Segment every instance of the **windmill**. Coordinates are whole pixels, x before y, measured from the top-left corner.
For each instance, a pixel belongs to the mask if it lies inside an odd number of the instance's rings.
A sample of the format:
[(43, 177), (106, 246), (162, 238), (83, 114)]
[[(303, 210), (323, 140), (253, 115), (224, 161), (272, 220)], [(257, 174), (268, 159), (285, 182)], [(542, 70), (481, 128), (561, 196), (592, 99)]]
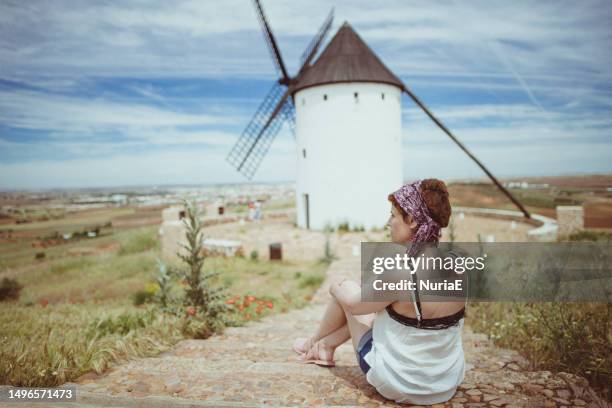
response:
[(369, 228), (383, 226), (388, 214), (387, 194), (396, 189), (403, 183), (401, 148), (401, 94), (406, 93), (444, 133), (480, 167), (500, 190), (530, 219), (528, 211), (452, 133), (397, 76), (390, 71), (347, 22), (342, 25), (315, 61), (315, 57), (331, 27), (333, 19), (333, 8), (302, 55), (298, 72), (293, 78), (288, 73), (278, 46), (259, 0), (253, 0), (266, 42), (275, 65), (279, 79), (272, 87), (228, 155), (227, 161), (248, 179), (252, 178), (284, 122), (288, 122), (296, 137), (297, 147), (297, 167), (296, 200), (298, 227), (319, 229), (343, 223)]

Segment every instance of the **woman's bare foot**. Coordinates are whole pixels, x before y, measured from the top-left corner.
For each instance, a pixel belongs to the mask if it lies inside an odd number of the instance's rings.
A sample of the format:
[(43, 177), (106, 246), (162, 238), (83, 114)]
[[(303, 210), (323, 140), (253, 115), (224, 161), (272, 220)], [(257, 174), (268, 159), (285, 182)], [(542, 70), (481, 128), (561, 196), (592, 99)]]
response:
[(312, 347), (314, 343), (312, 337), (308, 337), (310, 338), (297, 338), (293, 345), (293, 350), (298, 354), (304, 354), (308, 352)]

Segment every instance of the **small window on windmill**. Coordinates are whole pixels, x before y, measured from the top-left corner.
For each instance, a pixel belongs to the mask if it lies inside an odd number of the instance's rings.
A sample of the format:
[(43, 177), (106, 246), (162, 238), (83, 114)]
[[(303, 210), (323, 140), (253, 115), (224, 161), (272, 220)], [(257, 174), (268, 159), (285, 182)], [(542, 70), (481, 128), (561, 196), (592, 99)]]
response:
[(381, 93), (381, 97), (383, 101), (385, 98), (385, 94), (383, 93)]
[(302, 149), (303, 158), (305, 159), (306, 157), (306, 149)]
[(357, 103), (358, 100), (358, 96), (359, 96), (358, 92), (355, 92), (354, 94), (354, 98)]
[(326, 101), (328, 98), (327, 94), (324, 94), (323, 97), (324, 100)]

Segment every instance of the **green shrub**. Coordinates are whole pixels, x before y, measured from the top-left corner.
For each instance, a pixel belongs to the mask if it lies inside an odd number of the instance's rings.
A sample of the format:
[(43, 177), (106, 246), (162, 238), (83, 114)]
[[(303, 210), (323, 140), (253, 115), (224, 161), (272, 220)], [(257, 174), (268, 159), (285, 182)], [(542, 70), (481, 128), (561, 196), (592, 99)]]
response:
[(183, 304), (187, 307), (187, 315), (183, 322), (183, 333), (189, 337), (205, 339), (216, 332), (220, 332), (226, 324), (228, 307), (225, 303), (226, 290), (224, 286), (213, 286), (214, 279), (218, 276), (220, 272), (210, 271), (202, 272), (203, 265), (206, 258), (203, 253), (203, 240), (202, 225), (195, 201), (184, 201), (186, 216), (183, 220), (186, 230), (185, 236), (187, 244), (182, 247), (186, 250), (186, 255), (180, 252), (176, 254), (184, 263), (186, 267), (173, 269), (173, 273), (186, 282), (187, 286), (183, 300)]
[(259, 258), (259, 254), (257, 250), (252, 250), (250, 254), (250, 258), (251, 260), (257, 262)]
[(299, 284), (299, 287), (302, 288), (312, 287), (316, 288), (320, 286), (323, 282), (325, 277), (321, 276), (317, 276), (319, 275), (314, 276), (310, 275), (312, 276), (306, 276), (302, 278)]
[(140, 290), (136, 292), (131, 295), (132, 302), (135, 306), (139, 306), (150, 302), (154, 299), (154, 294), (151, 293), (145, 290)]
[(584, 376), (597, 385), (612, 383), (612, 357), (609, 340), (612, 336), (611, 304), (601, 303), (471, 303), (469, 309), (469, 324), (477, 331), (484, 332), (500, 346), (515, 349), (529, 359), (534, 369), (568, 372)]
[(350, 231), (350, 227), (348, 222), (344, 222), (340, 224), (339, 224), (337, 229), (338, 229), (339, 232), (346, 232)]
[(151, 310), (144, 313), (135, 313), (125, 312), (115, 317), (101, 318), (94, 319), (90, 324), (86, 332), (89, 338), (101, 337), (113, 334), (125, 335), (132, 331), (148, 326), (153, 322), (154, 316), (154, 312)]
[(20, 292), (23, 287), (22, 285), (18, 283), (15, 279), (8, 278), (4, 278), (0, 284), (0, 301), (7, 301), (18, 300)]

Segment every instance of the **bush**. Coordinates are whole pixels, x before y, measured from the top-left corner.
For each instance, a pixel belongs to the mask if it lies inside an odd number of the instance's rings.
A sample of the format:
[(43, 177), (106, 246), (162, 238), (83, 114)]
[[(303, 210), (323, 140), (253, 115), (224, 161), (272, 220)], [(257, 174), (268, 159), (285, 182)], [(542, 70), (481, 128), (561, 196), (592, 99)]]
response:
[(135, 306), (139, 306), (150, 302), (154, 299), (154, 294), (153, 294), (146, 290), (140, 290), (134, 293), (131, 295), (132, 302)]
[(325, 277), (321, 276), (306, 276), (301, 279), (301, 280), (298, 287), (303, 288), (311, 287), (315, 288), (319, 287), (323, 282)]
[(228, 308), (224, 302), (225, 286), (212, 287), (213, 278), (220, 274), (213, 271), (203, 272), (202, 268), (205, 260), (203, 253), (203, 242), (202, 225), (195, 202), (184, 201), (186, 216), (183, 220), (186, 230), (185, 236), (187, 244), (182, 246), (186, 254), (179, 252), (178, 256), (187, 266), (183, 269), (172, 269), (174, 273), (188, 284), (182, 304), (187, 307), (183, 325), (183, 333), (189, 337), (205, 339), (216, 332), (221, 331), (227, 322), (226, 315)]
[(600, 303), (489, 303), (470, 303), (469, 322), (474, 329), (485, 333), (500, 346), (515, 349), (528, 358), (535, 369), (568, 372), (586, 377), (596, 386), (612, 383), (612, 374), (610, 370), (612, 363), (612, 356), (608, 339), (612, 336), (612, 322), (610, 318), (612, 304)]
[(340, 224), (339, 223), (337, 230), (340, 232), (346, 232), (350, 231), (350, 227), (348, 222), (344, 222)]
[(0, 301), (7, 301), (18, 300), (21, 290), (23, 286), (13, 279), (8, 278), (4, 278), (0, 284)]
[(115, 317), (102, 318), (104, 319), (97, 318), (92, 321), (87, 330), (87, 337), (92, 338), (97, 336), (101, 337), (113, 334), (125, 335), (132, 331), (140, 328), (144, 328), (151, 324), (154, 318), (154, 314), (151, 310), (143, 314), (125, 312)]
[(250, 254), (250, 259), (253, 261), (258, 261), (259, 255), (257, 250), (252, 250)]

